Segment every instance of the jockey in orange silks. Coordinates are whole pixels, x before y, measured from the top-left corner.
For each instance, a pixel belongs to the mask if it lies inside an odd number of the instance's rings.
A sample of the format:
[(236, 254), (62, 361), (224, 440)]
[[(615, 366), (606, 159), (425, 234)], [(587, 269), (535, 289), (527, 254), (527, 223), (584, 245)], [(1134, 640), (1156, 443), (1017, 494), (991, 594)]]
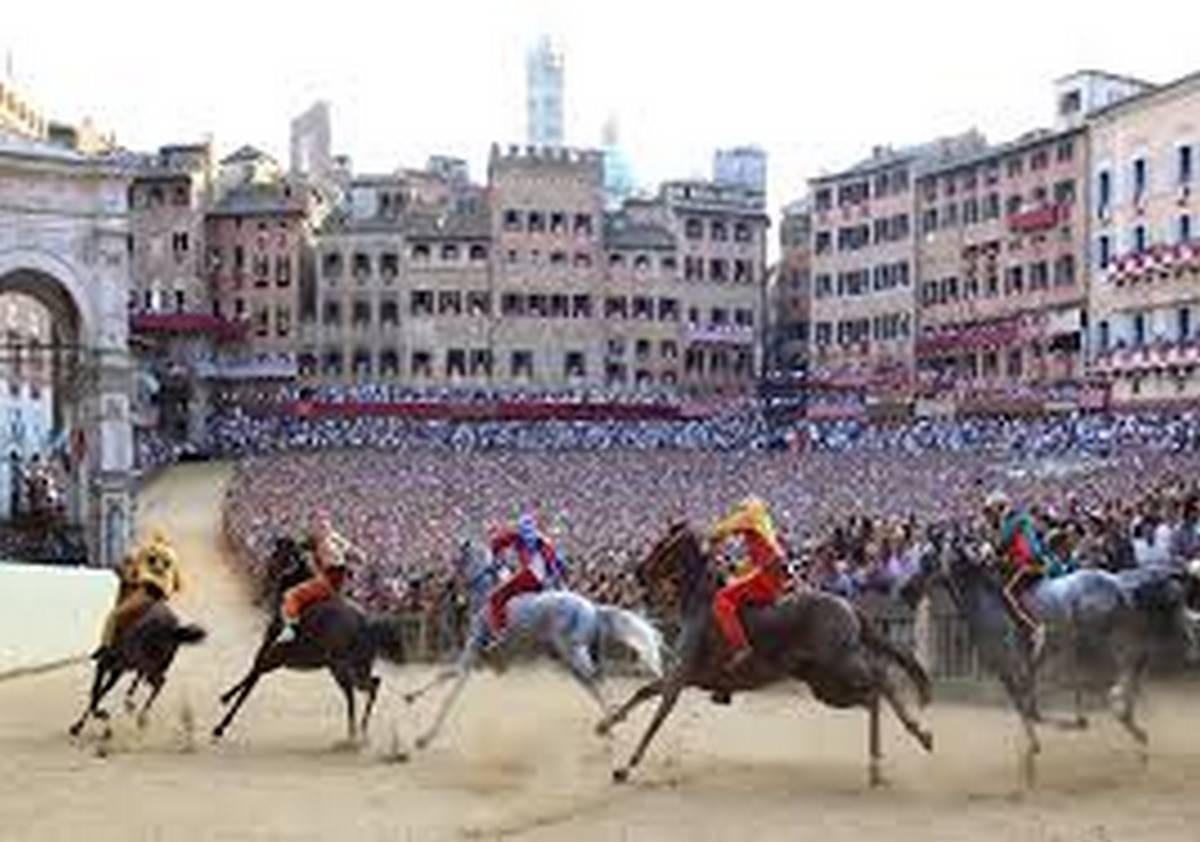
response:
[(518, 571), (507, 579), (494, 590), (489, 598), (489, 618), (492, 631), (497, 638), (501, 635), (507, 623), (506, 606), (511, 599), (523, 593), (533, 593), (542, 591), (548, 583), (558, 581), (565, 571), (561, 558), (554, 546), (539, 529), (534, 514), (526, 513), (520, 516), (515, 526), (504, 528), (493, 536), (491, 543), (492, 555), (498, 558), (511, 549), (515, 551), (518, 563)]
[(725, 667), (733, 671), (751, 655), (750, 644), (738, 613), (741, 604), (773, 604), (785, 590), (784, 554), (765, 503), (757, 497), (747, 497), (714, 527), (709, 536), (714, 551), (729, 538), (736, 535), (742, 538), (747, 549), (750, 572), (737, 577), (718, 591), (713, 602), (716, 621), (732, 650)]
[(276, 642), (287, 643), (296, 639), (296, 628), (305, 609), (314, 604), (330, 598), (341, 590), (347, 577), (346, 554), (351, 553), (361, 555), (349, 541), (333, 529), (328, 512), (324, 510), (317, 510), (312, 517), (311, 536), (313, 549), (312, 560), (313, 575), (303, 582), (290, 588), (282, 596), (282, 617), (284, 625)]

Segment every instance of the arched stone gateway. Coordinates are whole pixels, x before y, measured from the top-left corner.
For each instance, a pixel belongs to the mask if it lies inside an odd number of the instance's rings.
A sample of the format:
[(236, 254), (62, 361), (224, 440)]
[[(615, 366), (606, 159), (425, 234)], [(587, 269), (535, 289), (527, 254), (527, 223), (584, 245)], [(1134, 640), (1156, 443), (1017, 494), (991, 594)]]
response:
[(128, 175), (115, 163), (40, 144), (0, 137), (0, 295), (18, 293), (34, 299), (50, 313), (52, 325), (49, 344), (35, 350), (49, 359), (54, 406), (54, 426), (69, 444), (67, 503), (68, 522), (84, 530), (90, 563), (107, 566), (118, 563), (130, 534), (133, 449), (130, 407), (133, 369), (127, 342), (129, 284), (127, 194)]

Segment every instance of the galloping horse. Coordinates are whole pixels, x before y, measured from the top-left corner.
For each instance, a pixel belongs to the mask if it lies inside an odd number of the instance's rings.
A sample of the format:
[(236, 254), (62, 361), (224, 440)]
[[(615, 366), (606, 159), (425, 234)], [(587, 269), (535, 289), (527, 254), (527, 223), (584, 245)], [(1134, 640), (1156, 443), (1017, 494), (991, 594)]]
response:
[[(399, 664), (405, 661), (402, 631), (395, 618), (368, 615), (348, 600), (337, 596), (309, 608), (301, 618), (296, 639), (286, 643), (275, 642), (281, 626), (278, 596), (287, 585), (308, 574), (299, 547), (291, 538), (277, 538), (269, 570), (280, 583), (267, 590), (276, 596), (271, 606), (272, 616), (248, 674), (219, 698), (224, 706), (233, 704), (213, 731), (213, 739), (221, 738), (261, 677), (281, 667), (305, 671), (328, 668), (343, 693), (347, 704), (348, 739), (351, 744), (366, 733), (381, 681), (372, 671), (378, 655)], [(360, 724), (355, 718), (355, 690), (366, 692), (367, 700)]]
[[(552, 590), (514, 597), (507, 605), (509, 621), (502, 638), (498, 642), (497, 658), (505, 658), (517, 643), (531, 643), (537, 653), (553, 657), (566, 666), (572, 675), (607, 716), (609, 709), (600, 687), (601, 661), (605, 640), (615, 640), (633, 651), (645, 667), (656, 676), (662, 676), (662, 639), (654, 626), (633, 612), (609, 605), (598, 605), (571, 591)], [(427, 685), (405, 696), (410, 703), (434, 688), (453, 679), (456, 683), (444, 699), (432, 725), (416, 742), (417, 749), (427, 747), (440, 730), (471, 672), (481, 659), (481, 651), (493, 637), (487, 610), (487, 598), (500, 580), (501, 570), (488, 551), (470, 540), (460, 546), (457, 571), (467, 586), (473, 617), (464, 647), (454, 664), (438, 673)]]
[(682, 626), (677, 644), (678, 660), (666, 677), (641, 687), (619, 710), (596, 726), (604, 734), (645, 701), (660, 695), (659, 707), (626, 766), (614, 771), (616, 781), (624, 781), (639, 763), (656, 733), (674, 708), (683, 689), (690, 686), (718, 693), (756, 689), (790, 678), (807, 683), (819, 701), (836, 708), (865, 706), (869, 714), (870, 746), (869, 781), (872, 786), (882, 783), (879, 711), (879, 698), (884, 697), (906, 729), (928, 751), (932, 751), (932, 735), (909, 713), (886, 669), (888, 661), (901, 667), (914, 684), (924, 706), (931, 695), (930, 680), (914, 656), (888, 641), (859, 610), (840, 598), (813, 590), (789, 595), (773, 606), (743, 609), (743, 620), (754, 649), (750, 661), (732, 675), (723, 668), (729, 647), (714, 621), (713, 601), (717, 588), (716, 576), (695, 532), (686, 524), (676, 524), (637, 568), (638, 578), (656, 605), (676, 612)]
[(962, 616), (984, 666), (999, 679), (1020, 718), (1027, 739), (1021, 767), (1023, 781), (1030, 786), (1035, 780), (1035, 756), (1041, 750), (1034, 724), (1044, 722), (1077, 729), (1087, 728), (1080, 695), (1080, 651), (1098, 650), (1110, 660), (1103, 671), (1115, 666), (1115, 680), (1108, 691), (1113, 713), (1138, 744), (1144, 760), (1148, 736), (1135, 719), (1135, 708), (1152, 641), (1148, 615), (1133, 604), (1115, 575), (1099, 570), (1082, 570), (1039, 584), (1032, 598), (1051, 632), (1049, 637), (1071, 644), (1076, 683), (1076, 714), (1074, 720), (1056, 721), (1047, 719), (1039, 712), (1036, 695), (1036, 676), (1038, 667), (1004, 600), (1002, 585), (996, 573), (976, 557), (974, 544), (961, 530), (947, 534), (940, 528), (932, 528), (929, 535), (931, 543), (919, 566), (899, 588), (909, 603), (916, 604), (934, 582), (943, 585)]
[(104, 720), (109, 716), (99, 704), (126, 672), (134, 671), (135, 677), (126, 698), (126, 705), (131, 707), (133, 691), (143, 679), (151, 685), (151, 692), (139, 712), (137, 721), (140, 728), (145, 726), (150, 708), (164, 686), (166, 675), (180, 645), (199, 643), (206, 637), (205, 630), (197, 625), (182, 625), (166, 602), (156, 601), (126, 630), (119, 631), (112, 645), (106, 648), (97, 658), (88, 704), (81, 716), (69, 729), (71, 736), (77, 736), (91, 716)]

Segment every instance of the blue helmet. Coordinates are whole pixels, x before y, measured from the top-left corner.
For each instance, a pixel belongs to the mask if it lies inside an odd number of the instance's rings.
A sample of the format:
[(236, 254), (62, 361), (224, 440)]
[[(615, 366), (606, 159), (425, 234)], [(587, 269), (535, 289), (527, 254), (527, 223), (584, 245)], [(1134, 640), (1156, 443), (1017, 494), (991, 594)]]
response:
[(520, 539), (528, 545), (536, 544), (538, 537), (538, 530), (536, 520), (532, 513), (525, 513), (518, 518), (517, 525), (517, 532)]

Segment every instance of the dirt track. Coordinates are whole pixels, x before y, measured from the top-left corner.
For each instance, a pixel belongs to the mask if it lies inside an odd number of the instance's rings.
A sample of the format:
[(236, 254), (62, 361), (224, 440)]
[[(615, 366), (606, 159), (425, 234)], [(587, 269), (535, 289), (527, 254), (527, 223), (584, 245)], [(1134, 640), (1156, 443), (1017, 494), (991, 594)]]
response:
[[(862, 715), (826, 711), (787, 694), (740, 699), (732, 709), (713, 708), (700, 695), (689, 699), (663, 733), (635, 782), (622, 788), (609, 784), (609, 750), (589, 732), (594, 710), (572, 685), (551, 671), (513, 672), (501, 679), (484, 676), (466, 692), (459, 714), (440, 745), (403, 766), (382, 761), (394, 739), (406, 745), (430, 708), (405, 711), (397, 691), (420, 678), (421, 669), (384, 670), (385, 686), (371, 746), (356, 754), (334, 749), (343, 729), (340, 695), (323, 675), (277, 675), (265, 680), (224, 743), (214, 747), (205, 738), (218, 713), (214, 697), (242, 671), (261, 627), (236, 578), (214, 551), (216, 515), (226, 473), (221, 467), (204, 465), (175, 469), (142, 496), (143, 523), (167, 522), (187, 561), (192, 588), (180, 601), (180, 612), (208, 626), (211, 638), (204, 646), (181, 653), (150, 729), (140, 735), (129, 717), (117, 717), (111, 755), (97, 758), (93, 741), (74, 743), (64, 735), (88, 681), (86, 667), (75, 667), (0, 684), (0, 840), (246, 840), (289, 839), (418, 840), (507, 838), (537, 840), (860, 840), (1003, 840), (1111, 842), (1200, 839), (1200, 741), (1192, 699), (1157, 692), (1149, 701), (1152, 765), (1143, 773), (1122, 734), (1103, 720), (1087, 736), (1048, 734), (1037, 794), (1015, 797), (1012, 719), (1002, 711), (941, 703), (927, 713), (939, 741), (936, 755), (926, 758), (888, 722), (888, 789), (871, 793), (864, 788)], [(622, 755), (646, 719), (638, 717), (617, 738)], [(194, 750), (188, 751), (184, 710), (195, 714)]]

